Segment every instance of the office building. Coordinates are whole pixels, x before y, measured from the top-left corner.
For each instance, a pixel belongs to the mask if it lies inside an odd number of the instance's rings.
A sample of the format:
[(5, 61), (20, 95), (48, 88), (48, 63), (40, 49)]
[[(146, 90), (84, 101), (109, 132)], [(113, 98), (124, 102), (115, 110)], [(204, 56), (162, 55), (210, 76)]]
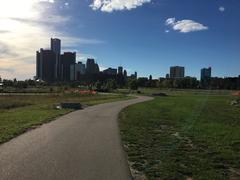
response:
[(180, 66), (173, 66), (175, 67), (170, 67), (170, 78), (184, 78), (185, 76), (185, 68)]
[(131, 74), (130, 78), (137, 79), (137, 72), (133, 73), (135, 74)]
[(127, 71), (125, 69), (123, 74), (126, 79), (127, 76)]
[(117, 75), (117, 69), (111, 68), (109, 68), (103, 71), (103, 73), (107, 75)]
[(56, 68), (55, 73), (55, 77), (56, 79), (60, 79), (60, 62), (61, 46), (61, 40), (56, 38), (51, 38), (51, 43), (50, 41), (51, 46), (51, 50), (56, 54), (56, 59), (55, 70)]
[(135, 72), (134, 75), (137, 80), (138, 75), (137, 77), (137, 72)]
[(80, 76), (85, 74), (86, 72), (86, 68), (85, 64), (81, 63), (83, 62), (77, 62), (79, 63), (70, 66), (70, 80), (73, 81), (80, 80)]
[(201, 69), (201, 81), (206, 80), (211, 78), (211, 75), (212, 69), (210, 66), (209, 68), (205, 68)]
[(59, 78), (63, 81), (70, 81), (70, 69), (71, 65), (75, 65), (76, 63), (76, 53), (74, 52), (63, 52), (65, 53), (61, 55), (60, 60), (60, 74), (61, 78)]
[(211, 72), (212, 70), (210, 66), (209, 68), (205, 68), (201, 69), (201, 84), (200, 84), (202, 88), (209, 88), (211, 84)]
[(118, 75), (123, 75), (123, 67), (119, 66), (118, 69)]
[(37, 64), (36, 71), (37, 69), (36, 78), (47, 82), (51, 82), (55, 81), (55, 75), (56, 67), (55, 69), (56, 61), (56, 55), (52, 50), (48, 50), (40, 49), (40, 51), (37, 51)]
[(37, 51), (36, 54), (36, 78), (34, 79), (41, 79), (41, 68), (42, 70), (40, 59), (40, 51)]
[(51, 50), (57, 54), (61, 54), (61, 40), (56, 38), (51, 38)]
[(99, 73), (99, 67), (97, 63), (96, 64), (94, 59), (87, 59), (86, 68), (86, 74), (95, 74)]

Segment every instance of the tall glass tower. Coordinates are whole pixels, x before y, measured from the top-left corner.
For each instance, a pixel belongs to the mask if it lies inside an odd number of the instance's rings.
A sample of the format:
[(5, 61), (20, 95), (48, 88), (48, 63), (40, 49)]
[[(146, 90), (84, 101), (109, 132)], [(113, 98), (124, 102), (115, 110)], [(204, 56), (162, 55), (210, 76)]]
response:
[(51, 49), (56, 55), (55, 71), (55, 76), (56, 80), (59, 80), (60, 76), (60, 72), (61, 74), (60, 70), (61, 66), (60, 68), (60, 62), (61, 46), (61, 40), (56, 38), (51, 38)]
[(51, 38), (51, 50), (57, 54), (61, 54), (61, 40), (56, 38)]

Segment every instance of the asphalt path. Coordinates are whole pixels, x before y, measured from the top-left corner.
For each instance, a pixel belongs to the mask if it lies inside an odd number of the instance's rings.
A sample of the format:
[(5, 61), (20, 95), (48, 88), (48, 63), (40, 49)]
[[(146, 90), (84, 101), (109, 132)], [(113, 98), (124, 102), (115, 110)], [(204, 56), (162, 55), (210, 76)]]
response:
[(0, 145), (0, 180), (130, 180), (131, 176), (125, 153), (122, 146), (120, 136), (118, 125), (118, 115), (121, 110), (126, 107), (133, 104), (150, 100), (153, 98), (141, 96), (135, 99), (104, 104), (89, 107), (83, 110), (76, 111), (61, 117), (56, 120), (21, 135), (4, 144)]

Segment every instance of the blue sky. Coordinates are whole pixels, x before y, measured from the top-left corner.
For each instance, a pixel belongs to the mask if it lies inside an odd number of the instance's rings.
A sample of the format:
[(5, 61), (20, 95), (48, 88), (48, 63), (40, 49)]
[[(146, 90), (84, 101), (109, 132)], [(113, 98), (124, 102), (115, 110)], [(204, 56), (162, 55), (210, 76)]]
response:
[(20, 2), (18, 0), (8, 0), (0, 6), (0, 75), (5, 78), (19, 77), (20, 79), (31, 78), (35, 75), (35, 51), (42, 47), (45, 48), (49, 47), (49, 39), (52, 37), (58, 37), (62, 39), (63, 50), (68, 50), (77, 51), (79, 60), (86, 60), (87, 57), (95, 57), (97, 61), (102, 68), (122, 66), (129, 70), (129, 74), (138, 71), (139, 76), (148, 76), (151, 74), (156, 78), (165, 76), (169, 71), (169, 67), (173, 65), (180, 65), (186, 67), (186, 75), (199, 77), (201, 68), (211, 66), (213, 69), (213, 76), (236, 76), (240, 75), (240, 23), (238, 22), (240, 17), (240, 0), (124, 0), (120, 1), (114, 0), (105, 1), (101, 0), (23, 0), (15, 7), (20, 7), (9, 12), (7, 8), (12, 8), (12, 3)]

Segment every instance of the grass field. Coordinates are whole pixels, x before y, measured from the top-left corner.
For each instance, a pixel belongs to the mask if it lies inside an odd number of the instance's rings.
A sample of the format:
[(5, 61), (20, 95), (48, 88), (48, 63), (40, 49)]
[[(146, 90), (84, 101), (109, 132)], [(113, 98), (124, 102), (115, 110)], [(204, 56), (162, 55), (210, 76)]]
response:
[[(158, 97), (152, 101), (135, 105), (124, 110), (120, 115), (120, 127), (125, 149), (126, 149), (131, 167), (135, 175), (141, 176), (151, 180), (160, 179), (184, 179), (205, 180), (240, 179), (240, 108), (230, 105), (233, 98), (229, 95), (217, 95), (217, 92), (170, 92), (168, 97)], [(226, 92), (220, 94), (228, 94)]]
[(122, 95), (116, 95), (112, 94), (104, 95), (79, 95), (63, 94), (61, 95), (24, 95), (18, 96), (14, 95), (10, 96), (0, 96), (0, 144), (7, 141), (12, 138), (30, 129), (52, 120), (59, 116), (63, 115), (74, 110), (71, 109), (66, 109), (56, 110), (55, 107), (58, 104), (62, 102), (79, 102), (85, 105), (92, 105), (120, 100), (129, 99), (129, 97)]

